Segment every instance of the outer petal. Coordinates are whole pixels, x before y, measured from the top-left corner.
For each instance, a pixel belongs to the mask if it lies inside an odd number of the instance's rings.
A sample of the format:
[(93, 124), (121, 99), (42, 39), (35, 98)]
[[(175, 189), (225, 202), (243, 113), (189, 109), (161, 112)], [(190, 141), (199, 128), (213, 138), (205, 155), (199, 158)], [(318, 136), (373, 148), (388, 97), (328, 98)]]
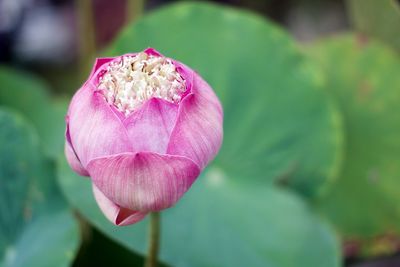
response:
[(178, 116), (176, 124), (171, 135), (170, 142), (167, 150), (167, 154), (184, 156), (190, 158), (202, 168), (206, 166), (208, 162), (214, 158), (221, 146), (223, 134), (223, 116), (222, 107), (218, 99), (208, 84), (199, 76), (195, 74), (193, 81), (192, 93), (186, 96), (182, 101), (179, 107)]
[(165, 154), (171, 133), (176, 120), (178, 109), (178, 105), (159, 99), (153, 98), (142, 105), (140, 109), (132, 113), (124, 122), (126, 128), (134, 150), (134, 152), (147, 151)]
[(76, 153), (73, 148), (71, 144), (71, 142), (69, 130), (69, 126), (68, 117), (66, 119), (66, 129), (65, 136), (66, 140), (64, 150), (66, 158), (68, 162), (72, 169), (80, 175), (85, 176), (89, 176), (88, 172), (86, 170), (82, 165), (80, 161), (76, 155)]
[(147, 214), (142, 212), (134, 211), (124, 208), (119, 207), (118, 205), (114, 203), (109, 199), (93, 184), (93, 190), (94, 196), (99, 206), (99, 207), (106, 217), (109, 220), (116, 225), (123, 226), (133, 224), (145, 218)]
[(88, 172), (84, 169), (72, 148), (69, 144), (70, 143), (66, 142), (65, 145), (64, 149), (66, 157), (67, 160), (72, 169), (77, 173), (82, 176), (89, 176)]
[(129, 153), (116, 155), (95, 159), (90, 162), (87, 167), (94, 184), (112, 201), (122, 207), (143, 212), (156, 211), (170, 207), (175, 204), (190, 187), (200, 173), (199, 167), (189, 159), (179, 156), (162, 155), (149, 152), (142, 152), (137, 154)]
[(145, 48), (144, 52), (149, 55), (158, 56), (163, 56), (160, 52), (153, 48), (150, 47), (146, 49)]
[(91, 80), (96, 72), (105, 64), (115, 59), (115, 58), (110, 57), (108, 58), (96, 58), (94, 65), (89, 76), (88, 80)]
[(94, 90), (93, 84), (89, 81), (85, 86), (78, 91), (73, 98), (69, 108), (69, 127), (71, 143), (77, 155), (81, 162), (84, 168), (90, 160), (94, 158), (124, 152), (130, 152), (132, 149), (126, 130), (119, 118), (115, 114), (103, 97), (99, 92)]

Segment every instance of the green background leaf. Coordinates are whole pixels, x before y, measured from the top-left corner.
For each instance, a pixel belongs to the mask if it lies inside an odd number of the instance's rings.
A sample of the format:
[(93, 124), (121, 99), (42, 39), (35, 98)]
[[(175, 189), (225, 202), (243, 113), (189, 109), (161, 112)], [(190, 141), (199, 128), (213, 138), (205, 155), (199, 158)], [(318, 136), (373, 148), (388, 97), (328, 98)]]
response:
[[(225, 114), (224, 143), (219, 156), (176, 207), (162, 213), (162, 229), (161, 261), (174, 266), (309, 266), (338, 266), (340, 253), (335, 235), (307, 207), (301, 200), (290, 193), (270, 185), (276, 182), (289, 185), (305, 195), (316, 196), (328, 181), (333, 179), (340, 164), (341, 132), (339, 116), (327, 95), (322, 89), (322, 76), (306, 58), (300, 54), (291, 38), (276, 26), (252, 14), (209, 4), (190, 3), (169, 6), (146, 16), (125, 30), (107, 52), (114, 55), (138, 51), (150, 46), (154, 47), (164, 54), (182, 61), (195, 69), (210, 83), (222, 100)], [(75, 175), (63, 160), (60, 164), (59, 177), (63, 190), (71, 204), (104, 233), (140, 254), (145, 252), (147, 240), (147, 220), (129, 228), (117, 228), (107, 221), (97, 208), (91, 192), (90, 180)]]
[[(176, 206), (162, 213), (161, 247), (160, 260), (172, 266), (273, 266), (292, 267), (298, 266), (321, 267), (339, 266), (340, 251), (338, 242), (330, 228), (320, 221), (302, 201), (289, 192), (273, 187), (248, 185), (225, 176), (220, 170), (211, 168), (197, 181), (191, 189)], [(145, 254), (147, 249), (147, 219), (130, 227), (116, 227), (109, 222), (100, 211), (92, 195), (90, 179), (80, 177), (71, 171), (66, 161), (62, 160), (59, 166), (59, 176), (62, 187), (68, 199), (90, 222), (104, 233), (137, 253)]]
[(54, 164), (45, 160), (41, 154), (37, 136), (31, 127), (27, 125), (21, 117), (3, 109), (0, 109), (0, 218), (0, 266), (5, 267), (27, 266), (38, 267), (69, 266), (74, 257), (79, 239), (77, 225), (60, 194), (59, 190), (56, 184)]
[(378, 1), (374, 0), (346, 0), (351, 21), (356, 30), (372, 37), (381, 39), (394, 47), (400, 53), (400, 3), (395, 0), (382, 0)]
[(346, 149), (344, 159), (344, 166), (339, 179), (328, 195), (318, 202), (322, 213), (334, 222), (343, 235), (348, 238), (366, 238), (381, 234), (395, 232), (399, 233), (400, 209), (398, 205), (400, 198), (398, 191), (400, 184), (400, 138), (400, 60), (395, 53), (380, 43), (372, 41), (366, 43), (355, 35), (347, 35), (325, 40), (309, 48), (310, 55), (326, 70), (328, 82), (327, 87), (330, 92), (334, 96), (343, 112)]
[(19, 111), (25, 117), (35, 126), (40, 138), (40, 141), (47, 156), (56, 157), (63, 151), (65, 123), (64, 122), (65, 111), (68, 103), (66, 99), (58, 99), (54, 102), (50, 95), (48, 86), (42, 80), (31, 74), (13, 69), (4, 66), (0, 66), (0, 78), (1, 82), (0, 89), (0, 105), (7, 106)]

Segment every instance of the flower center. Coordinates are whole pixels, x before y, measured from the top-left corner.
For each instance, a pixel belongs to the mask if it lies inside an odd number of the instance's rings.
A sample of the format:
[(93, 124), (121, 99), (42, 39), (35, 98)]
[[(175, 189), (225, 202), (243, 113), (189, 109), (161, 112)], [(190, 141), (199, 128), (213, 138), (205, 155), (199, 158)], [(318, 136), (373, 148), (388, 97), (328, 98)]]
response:
[(164, 57), (151, 55), (141, 52), (134, 56), (123, 56), (120, 61), (111, 62), (105, 71), (99, 79), (99, 84), (97, 89), (101, 91), (108, 103), (113, 105), (120, 111), (128, 115), (146, 101), (153, 97), (160, 98), (173, 103), (177, 103), (181, 100), (182, 96), (186, 89), (186, 84), (184, 78), (178, 73), (176, 68), (172, 61)]

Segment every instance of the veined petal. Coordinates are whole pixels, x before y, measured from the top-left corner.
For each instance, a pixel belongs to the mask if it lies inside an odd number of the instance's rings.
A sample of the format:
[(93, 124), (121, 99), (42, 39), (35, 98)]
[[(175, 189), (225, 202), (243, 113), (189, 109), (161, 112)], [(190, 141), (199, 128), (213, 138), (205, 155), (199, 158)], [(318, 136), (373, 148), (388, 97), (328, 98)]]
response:
[(215, 157), (222, 143), (223, 131), (223, 113), (221, 104), (209, 85), (196, 74), (193, 81), (192, 93), (186, 96), (180, 104), (179, 108), (177, 121), (170, 138), (167, 154), (184, 156), (191, 159), (203, 168)]
[(156, 153), (146, 152), (141, 152), (136, 154), (131, 153), (127, 153), (100, 158), (90, 161), (87, 167), (93, 182), (111, 201), (122, 207), (143, 212), (158, 211), (170, 207), (175, 204), (190, 187), (200, 173), (199, 167), (189, 159), (180, 156), (162, 155)]
[(145, 218), (147, 214), (142, 212), (134, 211), (121, 207), (114, 203), (109, 199), (93, 184), (93, 191), (95, 199), (98, 204), (100, 209), (104, 214), (108, 220), (114, 224), (119, 226), (123, 226), (133, 224)]
[(65, 134), (66, 140), (64, 150), (66, 158), (68, 162), (72, 169), (80, 175), (85, 176), (89, 176), (88, 172), (86, 170), (82, 165), (80, 161), (77, 157), (75, 152), (70, 142), (69, 124), (67, 119), (66, 133)]
[(133, 147), (134, 152), (146, 151), (159, 153), (161, 154), (165, 154), (173, 127), (175, 123), (178, 109), (178, 105), (156, 98), (152, 98), (146, 102), (136, 111), (131, 114), (124, 122), (126, 128)]
[(100, 92), (94, 90), (92, 82), (88, 82), (85, 86), (78, 91), (73, 98), (68, 113), (69, 127), (71, 143), (77, 155), (81, 162), (84, 168), (87, 164), (91, 159), (98, 157), (125, 152), (131, 152), (132, 148), (125, 128), (120, 120), (111, 109)]

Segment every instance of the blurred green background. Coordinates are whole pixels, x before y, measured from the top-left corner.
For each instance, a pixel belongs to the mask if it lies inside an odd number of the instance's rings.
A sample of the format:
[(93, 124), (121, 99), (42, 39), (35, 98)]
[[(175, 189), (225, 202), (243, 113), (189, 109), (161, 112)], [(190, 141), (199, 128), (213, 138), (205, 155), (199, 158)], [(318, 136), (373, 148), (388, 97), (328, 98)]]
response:
[(107, 266), (142, 266), (147, 246), (148, 220), (128, 227), (115, 227), (106, 220), (94, 201), (89, 179), (80, 177), (69, 168), (63, 153), (66, 108), (73, 94), (85, 80), (96, 57), (118, 55), (151, 47), (192, 67), (213, 86), (224, 107), (224, 142), (220, 153), (176, 206), (162, 213), (160, 266), (222, 267), (226, 266), (317, 267), (400, 267), (400, 124), (400, 2), (392, 0), (302, 1), (283, 0), (170, 1), (140, 0), (0, 0), (0, 267)]

